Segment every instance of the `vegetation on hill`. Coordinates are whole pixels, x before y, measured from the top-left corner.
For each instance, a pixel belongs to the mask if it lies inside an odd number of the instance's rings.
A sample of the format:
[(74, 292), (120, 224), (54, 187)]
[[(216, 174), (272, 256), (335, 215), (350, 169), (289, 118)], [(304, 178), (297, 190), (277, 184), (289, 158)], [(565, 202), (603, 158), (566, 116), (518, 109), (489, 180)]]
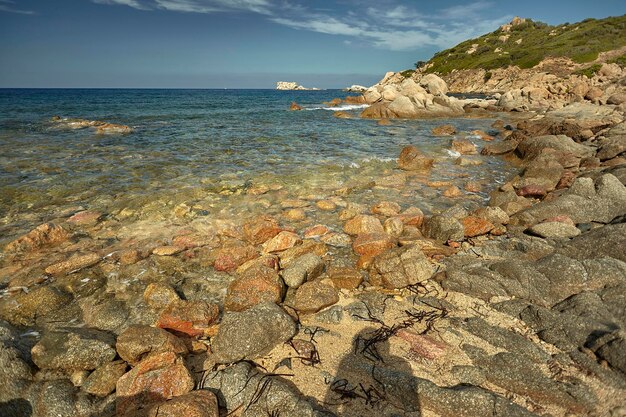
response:
[[(568, 57), (579, 64), (596, 60), (599, 53), (626, 46), (626, 15), (617, 17), (611, 17), (603, 19), (587, 19), (581, 22), (572, 24), (567, 23), (556, 26), (552, 26), (527, 19), (506, 31), (501, 28), (491, 33), (461, 43), (454, 47), (435, 54), (428, 64), (433, 64), (425, 71), (446, 74), (455, 69), (463, 69), (482, 68), (487, 70), (515, 65), (521, 68), (531, 68), (547, 57)], [(626, 60), (622, 57), (616, 60), (621, 66)]]

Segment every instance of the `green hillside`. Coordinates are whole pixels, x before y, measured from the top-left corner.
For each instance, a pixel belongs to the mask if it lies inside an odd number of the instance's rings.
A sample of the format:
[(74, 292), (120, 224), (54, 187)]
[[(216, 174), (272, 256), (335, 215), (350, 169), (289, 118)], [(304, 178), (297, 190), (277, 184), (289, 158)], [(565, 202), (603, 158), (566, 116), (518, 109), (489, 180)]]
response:
[[(475, 39), (465, 41), (452, 48), (436, 53), (428, 63), (434, 64), (425, 71), (446, 74), (455, 69), (483, 68), (487, 70), (515, 65), (521, 68), (530, 68), (536, 65), (545, 57), (568, 57), (579, 64), (594, 61), (600, 52), (617, 49), (626, 45), (626, 15), (617, 17), (611, 17), (603, 19), (587, 19), (578, 23), (553, 26), (528, 19), (524, 22), (514, 26), (507, 32), (500, 29)], [(508, 35), (504, 42), (502, 37)]]

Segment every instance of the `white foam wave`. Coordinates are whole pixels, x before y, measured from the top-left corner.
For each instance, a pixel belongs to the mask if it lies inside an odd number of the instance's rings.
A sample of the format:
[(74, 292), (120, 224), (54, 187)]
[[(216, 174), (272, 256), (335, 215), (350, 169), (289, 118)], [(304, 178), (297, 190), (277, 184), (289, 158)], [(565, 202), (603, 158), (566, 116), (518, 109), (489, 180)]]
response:
[(449, 155), (451, 157), (457, 158), (461, 156), (461, 153), (453, 150), (446, 149), (446, 151)]
[(305, 108), (305, 110), (318, 110), (339, 111), (352, 110), (363, 109), (369, 107), (369, 105), (365, 104), (360, 104), (358, 105), (344, 105), (332, 107), (319, 107)]

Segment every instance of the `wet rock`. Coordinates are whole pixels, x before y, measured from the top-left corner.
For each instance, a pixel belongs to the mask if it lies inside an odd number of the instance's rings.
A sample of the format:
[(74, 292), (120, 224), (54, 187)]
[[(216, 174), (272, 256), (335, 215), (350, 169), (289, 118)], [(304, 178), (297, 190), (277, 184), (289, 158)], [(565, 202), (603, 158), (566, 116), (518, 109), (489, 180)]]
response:
[(197, 390), (174, 398), (168, 401), (154, 405), (145, 416), (147, 417), (219, 417), (218, 401), (216, 395), (212, 392), (208, 390)]
[[(26, 363), (24, 354), (20, 345), (20, 336), (16, 329), (5, 322), (0, 321), (0, 377), (3, 382), (2, 388), (0, 391), (0, 403), (5, 404), (11, 400), (21, 398), (24, 390), (31, 382), (32, 378), (30, 366)], [(0, 414), (5, 411), (0, 404)], [(19, 411), (18, 403), (14, 408)], [(18, 416), (21, 414), (13, 414)]]
[(451, 144), (451, 148), (452, 150), (464, 155), (478, 154), (476, 147), (470, 140), (464, 139), (454, 139)]
[(398, 161), (398, 165), (400, 169), (410, 171), (421, 171), (428, 170), (432, 167), (434, 163), (434, 159), (428, 157), (423, 154), (414, 146), (407, 146), (402, 149)]
[(380, 221), (376, 217), (367, 215), (356, 215), (355, 217), (349, 220), (345, 223), (344, 228), (344, 232), (350, 235), (355, 236), (361, 234), (384, 233), (383, 227)]
[(464, 230), (463, 226), (459, 221), (452, 217), (436, 215), (427, 219), (424, 223), (422, 230), (425, 236), (442, 243), (449, 241), (459, 241), (463, 239), (464, 235)]
[(502, 155), (514, 151), (518, 146), (517, 142), (509, 140), (500, 141), (488, 144), (489, 145), (484, 146), (480, 153), (483, 155)]
[(336, 288), (351, 289), (356, 289), (363, 281), (363, 277), (361, 272), (351, 267), (332, 267), (326, 272)]
[(290, 220), (298, 221), (305, 220), (306, 218), (306, 214), (304, 210), (299, 208), (293, 208), (295, 209), (290, 209), (285, 211), (283, 215), (284, 215), (284, 217)]
[(314, 313), (319, 311), (338, 302), (339, 298), (337, 290), (331, 286), (319, 280), (305, 282), (298, 288), (291, 304), (293, 308), (303, 313)]
[(297, 258), (291, 265), (282, 272), (282, 276), (285, 284), (291, 288), (297, 288), (305, 282), (307, 281), (311, 281), (317, 278), (324, 270), (325, 265), (323, 260), (317, 255), (313, 253), (309, 253)]
[[(293, 384), (280, 377), (268, 376), (258, 369), (245, 362), (240, 362), (222, 370), (210, 372), (205, 380), (205, 388), (213, 390), (217, 393), (220, 406), (225, 408), (229, 413), (246, 407), (245, 416), (258, 416), (270, 414), (279, 415), (283, 417), (321, 417), (329, 415), (316, 410), (296, 388)], [(270, 381), (265, 390), (259, 393), (255, 387), (264, 383), (269, 377)]]
[(468, 216), (461, 220), (461, 224), (463, 225), (465, 237), (473, 237), (483, 235), (488, 233), (495, 227), (492, 223), (485, 219), (473, 216)]
[(185, 334), (193, 337), (205, 335), (213, 323), (218, 319), (219, 309), (217, 305), (198, 300), (194, 301), (179, 300), (171, 303), (162, 312), (156, 324), (160, 328), (166, 329)]
[(296, 327), (292, 318), (280, 307), (272, 303), (264, 303), (253, 307), (243, 312), (225, 312), (217, 334), (212, 340), (212, 346), (217, 363), (232, 363), (244, 359), (254, 359), (264, 355), (278, 345), (292, 338), (296, 332)]
[(453, 198), (455, 197), (459, 197), (463, 195), (463, 192), (456, 186), (451, 186), (447, 188), (446, 188), (442, 194), (445, 197)]
[(287, 231), (282, 231), (266, 242), (263, 247), (263, 251), (266, 253), (279, 252), (290, 248), (302, 243), (302, 239), (295, 233)]
[(144, 408), (148, 405), (188, 393), (194, 388), (193, 378), (185, 366), (182, 359), (169, 351), (148, 356), (118, 380), (116, 386), (117, 402), (116, 406), (117, 414), (122, 415), (130, 411)]
[(27, 251), (31, 251), (50, 245), (55, 245), (66, 241), (69, 239), (70, 235), (64, 228), (53, 223), (45, 223), (32, 230), (26, 234), (9, 243), (4, 249), (6, 253), (11, 253)]
[(258, 256), (258, 252), (253, 246), (243, 245), (230, 245), (222, 248), (217, 251), (214, 266), (215, 270), (220, 271), (230, 272), (235, 270), (246, 262), (255, 258)]
[(73, 416), (77, 414), (77, 390), (69, 380), (65, 379), (57, 379), (59, 380), (43, 381), (31, 388), (33, 400), (30, 402), (33, 404), (32, 411), (35, 416), (49, 417), (66, 416)]
[(303, 234), (305, 238), (309, 239), (323, 236), (330, 232), (331, 231), (327, 226), (318, 224), (310, 227), (305, 230), (304, 230)]
[(476, 193), (480, 192), (482, 189), (482, 185), (480, 182), (476, 181), (469, 181), (464, 184), (464, 190), (469, 192)]
[(455, 127), (451, 125), (441, 125), (431, 129), (431, 133), (436, 136), (448, 136), (453, 135), (457, 132)]
[(581, 234), (581, 230), (572, 225), (561, 222), (543, 222), (545, 223), (540, 223), (533, 226), (528, 229), (531, 233), (544, 238), (552, 238), (567, 239), (572, 238)]
[(143, 294), (143, 298), (147, 305), (154, 309), (160, 309), (164, 308), (171, 303), (180, 299), (180, 297), (172, 287), (163, 283), (149, 283)]
[(290, 110), (293, 111), (298, 111), (302, 110), (302, 107), (295, 102), (292, 102), (290, 106)]
[(6, 320), (12, 324), (17, 325), (28, 326), (34, 324), (35, 319), (46, 317), (47, 315), (57, 311), (67, 305), (72, 301), (72, 296), (66, 292), (55, 286), (48, 285), (46, 286), (37, 288), (27, 293), (20, 293), (14, 296), (0, 299), (0, 318)]
[(321, 200), (316, 202), (316, 205), (320, 210), (325, 211), (332, 211), (336, 210), (337, 206), (333, 201), (329, 200)]
[(410, 207), (403, 211), (399, 216), (402, 221), (405, 225), (409, 225), (418, 227), (422, 226), (424, 218), (424, 214), (420, 208), (414, 207)]
[(127, 368), (127, 364), (122, 361), (115, 361), (103, 365), (99, 367), (93, 372), (88, 377), (81, 387), (84, 391), (90, 394), (101, 397), (105, 397), (110, 394), (115, 390), (117, 381), (120, 378), (126, 373)]
[(390, 250), (376, 257), (373, 262), (370, 269), (370, 282), (375, 285), (381, 285), (388, 289), (401, 288), (421, 282), (430, 278), (433, 273), (433, 268), (421, 250), (416, 246), (405, 246)]
[(244, 235), (247, 241), (254, 245), (262, 244), (263, 243), (277, 235), (282, 230), (276, 220), (268, 216), (260, 216), (250, 220), (244, 224), (243, 229)]
[(161, 246), (156, 248), (151, 252), (155, 255), (160, 256), (170, 256), (175, 255), (185, 250), (185, 248), (180, 246), (170, 245), (166, 245), (168, 246)]
[(321, 241), (329, 245), (335, 247), (348, 247), (351, 245), (352, 241), (349, 235), (342, 233), (338, 233), (333, 232), (326, 234), (320, 238)]
[(81, 226), (88, 225), (94, 225), (98, 223), (103, 216), (102, 213), (95, 211), (81, 211), (71, 216), (67, 221), (69, 223)]
[(45, 270), (46, 273), (52, 275), (62, 275), (92, 266), (98, 263), (102, 260), (101, 256), (95, 253), (91, 253), (83, 255), (77, 256), (72, 257), (65, 261), (48, 266)]
[(394, 216), (398, 214), (401, 210), (400, 205), (394, 202), (384, 201), (372, 207), (372, 213), (388, 217)]
[(120, 357), (133, 366), (149, 354), (164, 352), (171, 352), (177, 354), (183, 354), (187, 353), (187, 348), (183, 341), (172, 334), (162, 329), (143, 325), (133, 325), (120, 334), (117, 339), (116, 346), (117, 351)]
[(90, 327), (115, 333), (125, 326), (130, 314), (128, 307), (122, 300), (118, 300), (111, 296), (104, 295), (100, 297), (92, 297), (79, 299), (79, 304), (83, 314), (83, 321)]
[[(303, 240), (302, 244), (286, 250), (280, 253), (279, 255), (281, 267), (286, 268), (293, 264), (296, 259), (306, 254), (312, 253), (317, 255), (321, 257), (325, 255), (327, 251), (327, 246), (322, 242), (318, 242), (314, 240), (306, 239), (308, 240)], [(323, 237), (329, 236), (331, 234), (328, 234)]]
[(368, 233), (364, 234), (359, 234), (352, 244), (353, 251), (361, 256), (374, 257), (395, 246), (394, 241), (385, 233)]
[(88, 329), (69, 329), (65, 331), (54, 331), (46, 332), (39, 342), (31, 349), (32, 361), (41, 369), (80, 370), (93, 370), (115, 358), (116, 352), (114, 348), (115, 340), (109, 333)]
[(518, 144), (517, 150), (524, 159), (533, 159), (540, 155), (544, 149), (548, 148), (568, 153), (578, 158), (582, 158), (594, 155), (593, 148), (577, 143), (570, 138), (564, 135), (546, 135), (527, 138)]
[(120, 252), (118, 256), (118, 259), (121, 265), (130, 265), (135, 264), (140, 261), (144, 258), (143, 254), (139, 251), (135, 249), (127, 249)]
[(234, 311), (242, 311), (260, 303), (269, 302), (280, 303), (282, 299), (284, 285), (279, 275), (274, 269), (264, 266), (251, 268), (238, 277), (229, 284), (224, 304), (225, 310)]
[(403, 172), (398, 174), (394, 174), (382, 177), (376, 179), (374, 185), (378, 187), (387, 188), (400, 188), (404, 187), (407, 181), (407, 176)]
[(404, 230), (404, 223), (401, 217), (393, 217), (386, 219), (383, 225), (386, 234), (393, 237), (397, 238), (401, 236)]

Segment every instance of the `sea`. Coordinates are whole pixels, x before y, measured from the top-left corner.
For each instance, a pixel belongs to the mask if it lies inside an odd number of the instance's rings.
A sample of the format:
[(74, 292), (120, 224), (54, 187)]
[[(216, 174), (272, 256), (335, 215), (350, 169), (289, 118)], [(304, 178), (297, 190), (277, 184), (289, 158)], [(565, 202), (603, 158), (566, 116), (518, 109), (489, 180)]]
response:
[[(329, 106), (329, 100), (349, 94), (340, 90), (296, 91), (219, 89), (0, 89), (0, 243), (7, 241), (44, 222), (66, 217), (79, 210), (96, 210), (124, 221), (167, 219), (179, 206), (189, 207), (194, 216), (237, 217), (259, 212), (278, 213), (286, 207), (284, 200), (295, 199), (315, 200), (339, 196), (349, 203), (368, 205), (391, 199), (405, 207), (416, 206), (429, 214), (453, 206), (479, 204), (516, 169), (510, 163), (498, 157), (469, 156), (481, 165), (461, 166), (455, 163), (460, 155), (450, 149), (451, 138), (433, 136), (430, 129), (441, 124), (453, 124), (461, 136), (471, 139), (480, 149), (486, 143), (469, 132), (478, 129), (494, 134), (499, 132), (490, 126), (497, 117), (426, 120), (394, 120), (387, 126), (357, 117), (364, 105)], [(414, 145), (437, 160), (430, 174), (411, 176), (403, 187), (379, 186), (381, 178), (402, 174), (397, 168), (396, 159), (405, 145)], [(54, 120), (54, 116), (106, 121), (130, 126), (134, 130), (127, 134), (98, 134), (94, 128), (74, 129)], [(446, 186), (455, 185), (461, 189), (468, 180), (482, 184), (481, 191), (464, 193), (457, 199), (442, 196)], [(333, 222), (328, 215), (311, 213), (313, 220)], [(348, 119), (334, 117), (336, 110), (353, 115)], [(292, 101), (302, 106), (303, 111), (289, 111)], [(264, 187), (273, 193), (263, 194)]]

